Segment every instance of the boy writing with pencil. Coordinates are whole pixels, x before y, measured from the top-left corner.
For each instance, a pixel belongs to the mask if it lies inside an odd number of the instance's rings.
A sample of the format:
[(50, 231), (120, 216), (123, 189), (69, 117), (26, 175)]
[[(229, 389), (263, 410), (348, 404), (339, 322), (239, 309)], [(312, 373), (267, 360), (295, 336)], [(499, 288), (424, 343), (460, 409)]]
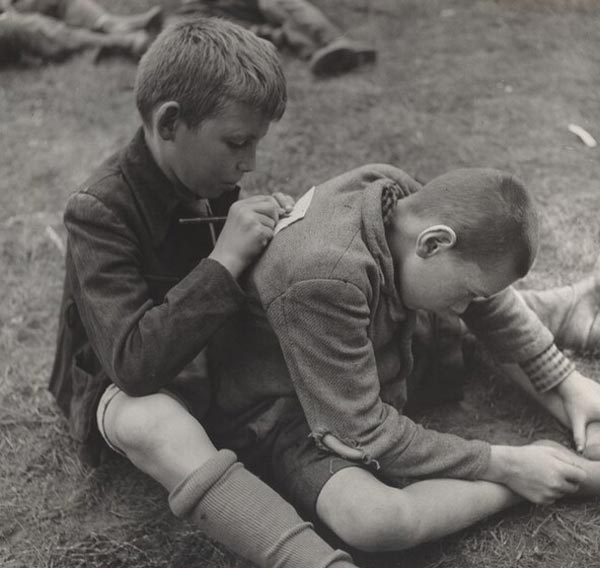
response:
[[(524, 499), (537, 503), (549, 503), (566, 495), (600, 495), (600, 462), (585, 457), (599, 459), (600, 385), (578, 373), (554, 342), (583, 350), (600, 346), (600, 266), (591, 277), (564, 289), (516, 292), (510, 285), (530, 270), (538, 247), (538, 225), (533, 201), (522, 184), (510, 175), (490, 169), (460, 169), (435, 179), (422, 188), (404, 172), (388, 165), (372, 165), (353, 170), (317, 186), (300, 199), (289, 219), (282, 221), (268, 249), (250, 273), (247, 312), (229, 321), (211, 343), (210, 369), (220, 384), (211, 422), (214, 439), (237, 450), (246, 464), (261, 468), (296, 506), (324, 522), (347, 543), (364, 550), (393, 550), (412, 546), (455, 532)], [(416, 382), (434, 366), (437, 346), (447, 340), (433, 331), (431, 321), (458, 317), (502, 363), (504, 370), (572, 431), (579, 454), (548, 441), (521, 446), (495, 445), (428, 429), (410, 420), (402, 410)], [(434, 343), (424, 357), (416, 346), (425, 342)]]
[[(200, 19), (170, 26), (161, 33), (139, 64), (135, 90), (136, 100), (143, 124), (129, 145), (103, 163), (68, 201), (64, 219), (68, 232), (65, 281), (56, 357), (49, 387), (68, 418), (72, 436), (79, 441), (89, 462), (98, 463), (102, 445), (126, 456), (134, 465), (166, 487), (174, 513), (192, 518), (202, 531), (258, 565), (285, 568), (342, 568), (354, 566), (346, 554), (328, 547), (280, 496), (242, 466), (230, 450), (216, 450), (201, 423), (212, 396), (202, 353), (212, 335), (245, 304), (245, 295), (237, 281), (242, 273), (263, 251), (280, 216), (290, 210), (293, 200), (285, 195), (257, 196), (237, 201), (240, 178), (255, 167), (256, 149), (272, 121), (280, 119), (286, 104), (285, 82), (274, 47), (249, 32), (227, 21)], [(224, 224), (180, 221), (197, 217), (226, 217)]]

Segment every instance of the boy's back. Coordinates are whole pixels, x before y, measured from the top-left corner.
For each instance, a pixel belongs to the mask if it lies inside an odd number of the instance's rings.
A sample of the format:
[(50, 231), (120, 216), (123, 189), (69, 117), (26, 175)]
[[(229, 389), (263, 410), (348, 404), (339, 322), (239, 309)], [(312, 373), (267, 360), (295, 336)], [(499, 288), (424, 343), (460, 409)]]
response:
[[(305, 314), (318, 305), (324, 310), (339, 299), (330, 285), (343, 282), (365, 293), (365, 301), (380, 310), (380, 319), (388, 321), (387, 325), (379, 327), (373, 340), (377, 348), (388, 347), (396, 350), (398, 344), (389, 344), (390, 337), (396, 334), (398, 326), (393, 314), (399, 315), (404, 311), (396, 299), (396, 308), (392, 309), (394, 293), (393, 270), (388, 259), (387, 266), (381, 266), (382, 243), (377, 241), (383, 230), (380, 205), (381, 184), (400, 183), (406, 192), (416, 191), (417, 185), (401, 170), (385, 165), (370, 165), (347, 172), (316, 187), (304, 217), (279, 232), (249, 274), (246, 286), (250, 300), (243, 311), (220, 331), (211, 343), (210, 356), (211, 372), (219, 383), (217, 399), (220, 408), (227, 413), (246, 411), (272, 396), (296, 396), (287, 365), (279, 346), (279, 340), (265, 314), (285, 294), (288, 298), (295, 289), (312, 303), (305, 307)], [(395, 378), (399, 369), (395, 366), (379, 376), (384, 384)], [(339, 330), (315, 330), (326, 340), (334, 341)], [(381, 296), (382, 269), (386, 269), (388, 278), (387, 295)], [(373, 229), (379, 224), (380, 231)], [(289, 341), (302, 340), (297, 337)]]

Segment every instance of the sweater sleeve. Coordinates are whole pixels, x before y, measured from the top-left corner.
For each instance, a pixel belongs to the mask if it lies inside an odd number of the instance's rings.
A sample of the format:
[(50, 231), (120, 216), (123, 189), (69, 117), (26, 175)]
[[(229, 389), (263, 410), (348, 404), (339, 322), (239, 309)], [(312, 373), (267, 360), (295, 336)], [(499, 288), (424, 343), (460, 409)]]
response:
[(554, 388), (564, 381), (570, 373), (575, 370), (575, 365), (553, 344), (536, 356), (524, 362), (520, 363), (520, 366), (527, 376), (536, 390), (541, 393), (546, 392)]
[(381, 400), (378, 372), (373, 347), (367, 333), (370, 319), (368, 302), (363, 292), (353, 284), (337, 280), (315, 279), (294, 284), (267, 307), (267, 315), (278, 337), (293, 382), (314, 437), (318, 440), (329, 432), (349, 446), (360, 449), (366, 462), (377, 462), (383, 475), (390, 479), (406, 477), (436, 476), (476, 479), (488, 465), (490, 449), (488, 444), (480, 441), (468, 441), (450, 434), (445, 434), (423, 428)]
[(154, 392), (168, 383), (201, 351), (213, 334), (244, 302), (245, 295), (229, 272), (217, 262), (207, 259), (203, 260), (185, 277), (168, 291), (162, 303), (155, 305), (141, 267), (140, 248), (136, 236), (121, 219), (94, 196), (76, 193), (70, 200), (65, 215), (65, 221), (69, 234), (69, 247), (76, 273), (75, 300), (91, 344), (105, 371), (118, 386), (130, 395), (137, 396)]
[(504, 362), (517, 363), (525, 362), (547, 349), (553, 342), (553, 337), (551, 333), (542, 323), (536, 315), (512, 287), (508, 287), (495, 295), (484, 299), (475, 299), (469, 306), (462, 317), (469, 328), (490, 350), (500, 360)]
[(481, 340), (500, 361), (519, 364), (530, 380), (537, 391), (544, 392), (556, 386), (574, 369), (573, 364), (556, 348), (552, 334), (543, 324), (535, 313), (527, 305), (514, 288), (509, 287), (490, 298), (474, 300), (462, 316), (469, 329)]

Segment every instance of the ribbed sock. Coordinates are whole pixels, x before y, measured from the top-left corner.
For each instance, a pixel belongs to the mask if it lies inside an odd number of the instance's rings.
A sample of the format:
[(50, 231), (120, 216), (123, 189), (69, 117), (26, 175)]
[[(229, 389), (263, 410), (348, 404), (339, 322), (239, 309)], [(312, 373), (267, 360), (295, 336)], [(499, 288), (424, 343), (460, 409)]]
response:
[(206, 534), (241, 556), (264, 568), (348, 568), (356, 566), (345, 552), (335, 550), (316, 534), (311, 524), (303, 521), (292, 506), (285, 501), (281, 496), (237, 462), (235, 454), (228, 450), (221, 450), (211, 459), (179, 483), (169, 495), (169, 505), (176, 516), (190, 519)]

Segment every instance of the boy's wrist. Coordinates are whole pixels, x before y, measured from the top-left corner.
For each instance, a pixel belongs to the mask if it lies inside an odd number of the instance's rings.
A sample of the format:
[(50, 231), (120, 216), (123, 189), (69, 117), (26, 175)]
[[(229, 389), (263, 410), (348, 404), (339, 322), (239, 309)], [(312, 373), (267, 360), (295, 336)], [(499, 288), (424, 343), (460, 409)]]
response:
[(566, 395), (568, 395), (571, 388), (576, 380), (577, 371), (574, 369), (555, 387), (555, 391), (562, 399)]
[(512, 449), (510, 446), (492, 445), (491, 448), (489, 463), (481, 478), (483, 480), (498, 483), (505, 484), (510, 475), (512, 468)]
[(236, 256), (225, 254), (221, 254), (217, 251), (213, 251), (208, 257), (208, 258), (217, 262), (222, 265), (225, 269), (229, 271), (233, 278), (237, 280), (245, 268), (245, 264), (235, 257)]

